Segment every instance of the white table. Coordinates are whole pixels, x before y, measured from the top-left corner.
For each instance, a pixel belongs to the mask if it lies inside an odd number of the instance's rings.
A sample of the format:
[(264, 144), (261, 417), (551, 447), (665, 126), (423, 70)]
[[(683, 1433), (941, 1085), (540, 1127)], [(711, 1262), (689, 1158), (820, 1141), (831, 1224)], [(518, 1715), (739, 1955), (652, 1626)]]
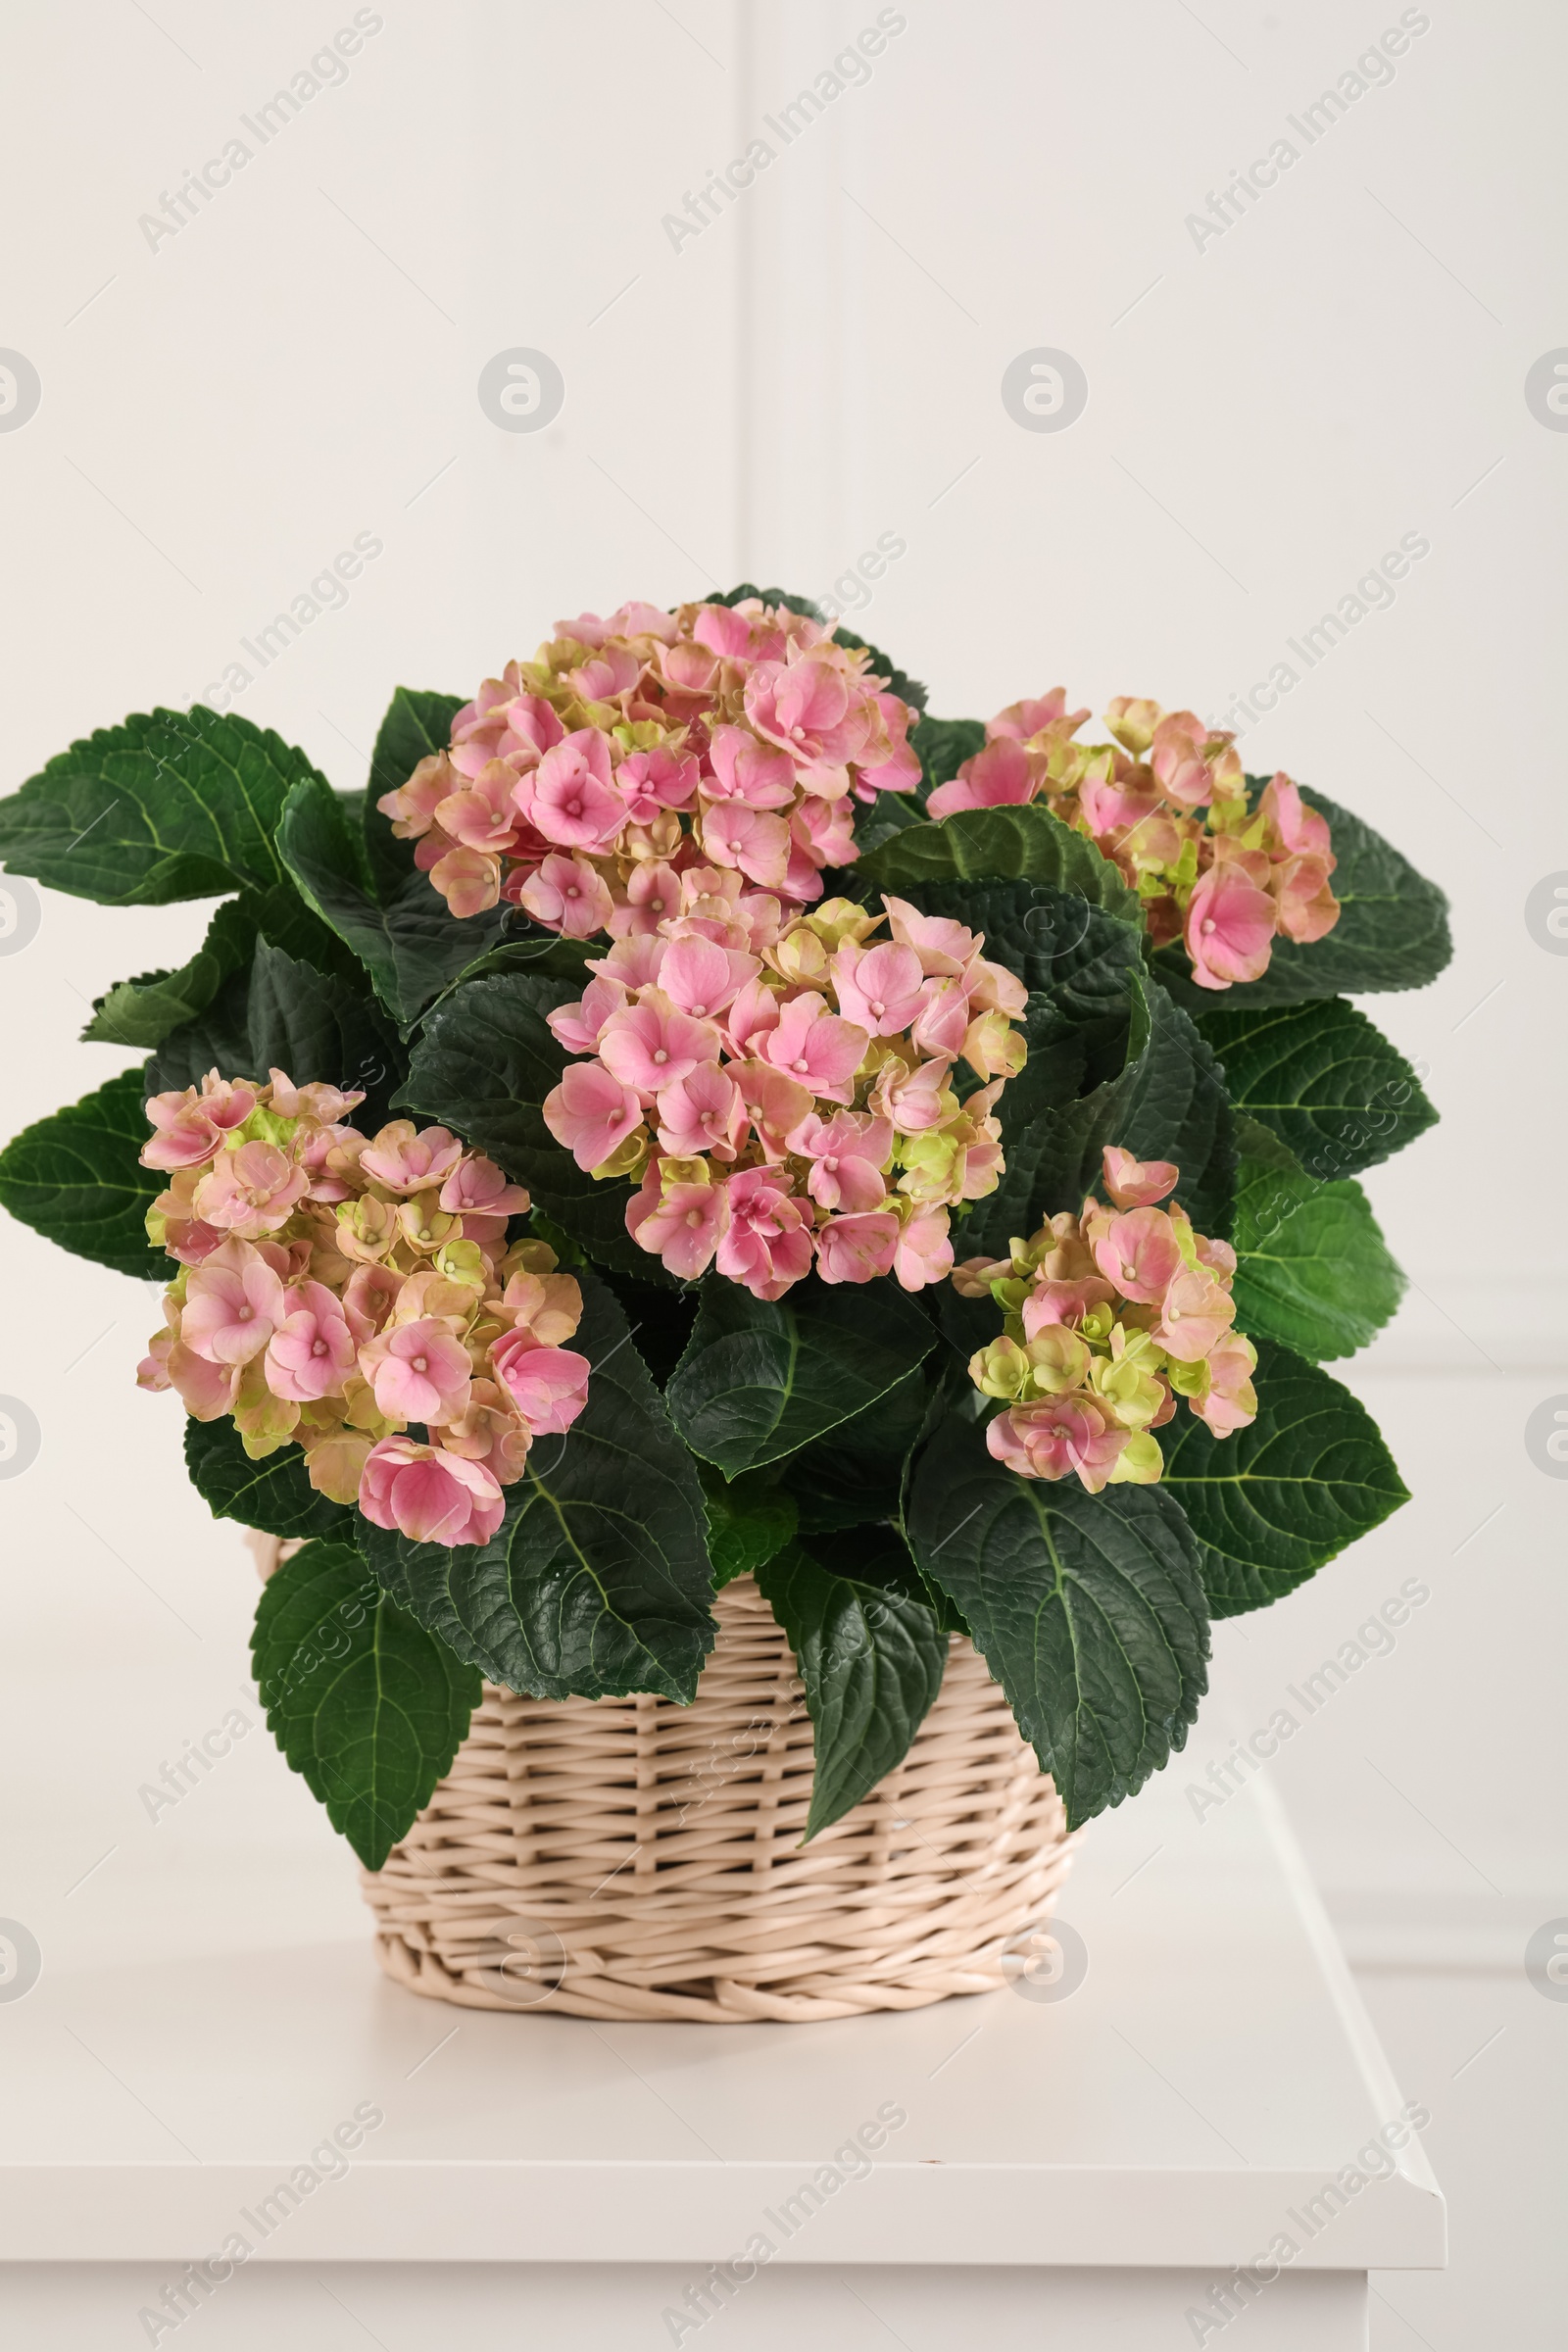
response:
[[(760, 2348), (1156, 2352), (1228, 2337), (1233, 2352), (1344, 2352), (1366, 2343), (1367, 2271), (1443, 2264), (1446, 2213), (1416, 2132), (1357, 2188), (1339, 2177), (1423, 2088), (1395, 2083), (1268, 1791), (1256, 1783), (1196, 1821), (1180, 1758), (1139, 1800), (1090, 1829), (1061, 1908), (1088, 1952), (1088, 1976), (1065, 1999), (1009, 1990), (926, 2010), (810, 2027), (595, 2026), (538, 2010), (514, 2016), (466, 2012), (397, 1991), (373, 1970), (368, 1937), (192, 1957), (156, 1948), (156, 1926), (95, 1966), (48, 1970), (26, 1998), (0, 2005), (0, 2340), (35, 2352), (98, 2352), (154, 2341), (189, 2352), (444, 2351), (472, 2343), (558, 2352), (627, 2352), (678, 2342), (715, 2352)], [(358, 2110), (381, 2115), (335, 2178), (274, 2193)], [(239, 2233), (253, 2256), (163, 2308), (182, 2270)], [(881, 2115), (882, 2144), (832, 2188), (818, 2170)], [(214, 1880), (214, 1900), (244, 1910), (243, 1880)], [(1232, 2278), (1286, 2237), (1252, 2278)]]

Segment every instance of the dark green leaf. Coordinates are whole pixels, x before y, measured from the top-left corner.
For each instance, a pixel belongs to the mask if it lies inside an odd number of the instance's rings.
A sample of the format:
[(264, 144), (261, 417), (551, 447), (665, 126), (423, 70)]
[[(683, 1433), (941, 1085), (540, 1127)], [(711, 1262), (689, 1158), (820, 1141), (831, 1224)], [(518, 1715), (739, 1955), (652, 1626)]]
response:
[(323, 785), (306, 755), (234, 713), (222, 716), (198, 704), (187, 715), (160, 709), (76, 742), (0, 806), (0, 858), (13, 872), (30, 875), (56, 889), (110, 905), (156, 905), (223, 893), (248, 885), (266, 889), (284, 878), (272, 842), (286, 795), (302, 779)]
[(1011, 1236), (1028, 1237), (1054, 1212), (1078, 1208), (1086, 1193), (1101, 1182), (1103, 1145), (1122, 1142), (1139, 1077), (1149, 1058), (1151, 1028), (1146, 985), (1134, 974), (1129, 981), (1132, 1009), (1128, 1063), (1120, 1074), (1096, 1086), (1086, 1096), (1055, 1104), (1045, 1089), (1029, 1085), (1029, 1068), (1009, 1085), (1000, 1104), (1005, 1164), (996, 1190), (977, 1201), (955, 1230), (955, 1251), (961, 1256), (1004, 1257)]
[(454, 917), (424, 872), (415, 865), (412, 844), (396, 842), (384, 817), (365, 815), (366, 834), (378, 845), (374, 859), (343, 800), (320, 778), (311, 778), (291, 792), (278, 826), (277, 851), (310, 907), (344, 941), (369, 972), (376, 992), (406, 1031), (424, 1006), (499, 936), (504, 909), (463, 920)]
[(813, 1727), (815, 1767), (806, 1842), (848, 1812), (901, 1763), (943, 1684), (949, 1641), (911, 1576), (906, 1587), (836, 1574), (796, 1544), (758, 1570), (758, 1581), (795, 1654)]
[(24, 1129), (0, 1153), (0, 1201), (11, 1214), (65, 1250), (146, 1281), (164, 1272), (168, 1261), (148, 1244), (145, 1213), (168, 1180), (158, 1172), (141, 1167), (138, 1156), (151, 1132), (145, 1116), (143, 1072), (135, 1067), (113, 1078), (79, 1102)]
[[(689, 1341), (699, 1305), (696, 1288), (654, 1282), (609, 1269), (602, 1276), (626, 1314), (639, 1351), (661, 1391), (665, 1388)], [(556, 1248), (564, 1264), (574, 1251), (579, 1262), (585, 1256), (565, 1235), (535, 1214), (530, 1221), (530, 1230)]]
[(400, 686), (396, 690), (376, 735), (361, 820), (368, 869), (377, 896), (393, 901), (403, 889), (412, 863), (412, 844), (399, 840), (392, 831), (392, 820), (376, 806), (381, 797), (407, 783), (424, 758), (448, 749), (452, 719), (465, 698)]
[(421, 1030), (399, 1102), (446, 1122), (529, 1190), (533, 1202), (600, 1261), (649, 1285), (670, 1283), (659, 1258), (639, 1249), (625, 1229), (625, 1207), (634, 1188), (626, 1181), (595, 1182), (554, 1139), (542, 1117), (542, 1102), (558, 1082), (568, 1057), (546, 1025), (546, 1013), (581, 993), (569, 982), (512, 973), (469, 982), (435, 1008)]
[(1136, 1096), (1150, 1014), (1137, 935), (1083, 899), (1045, 883), (1015, 880), (910, 884), (906, 894), (922, 911), (962, 921), (984, 936), (987, 955), (1012, 971), (1031, 993), (1021, 1024), (1028, 1042), (1028, 1061), (1000, 1100), (1006, 1166), (996, 1191), (977, 1201), (955, 1227), (957, 1254), (1005, 1254), (1009, 1237), (1033, 1233), (1044, 1215), (1078, 1203), (1101, 1173), (1100, 1144), (1118, 1141)]
[(920, 759), (922, 774), (918, 797), (922, 809), (931, 791), (956, 778), (962, 763), (978, 755), (987, 741), (984, 721), (964, 718), (944, 719), (925, 714), (912, 731), (910, 740)]
[(965, 1365), (977, 1350), (994, 1343), (1001, 1330), (1002, 1310), (989, 1294), (979, 1298), (961, 1298), (951, 1284), (940, 1285), (924, 1294), (935, 1322), (958, 1360)]
[[(448, 750), (453, 717), (464, 707), (465, 697), (438, 692), (398, 686), (379, 725), (374, 742), (365, 799), (367, 821), (379, 798), (406, 785), (422, 760)], [(382, 815), (379, 822), (389, 828), (391, 820)]]
[(1235, 1115), (1215, 1054), (1188, 1016), (1152, 979), (1145, 981), (1151, 1026), (1150, 1042), (1136, 1072), (1120, 1134), (1102, 1138), (1132, 1152), (1138, 1158), (1170, 1160), (1182, 1170), (1174, 1196), (1201, 1233), (1223, 1236), (1230, 1223), (1238, 1164)]
[(1297, 1174), (1303, 1173), (1295, 1154), (1275, 1130), (1262, 1124), (1245, 1111), (1236, 1112), (1236, 1138), (1241, 1161), (1253, 1161), (1258, 1167)]
[(1323, 1180), (1353, 1176), (1381, 1162), (1435, 1123), (1437, 1116), (1412, 1068), (1367, 1017), (1341, 998), (1331, 998), (1302, 1005), (1231, 1009), (1225, 1004), (1202, 1016), (1198, 1026), (1223, 1062), (1226, 1088), (1235, 1105), (1279, 1134), (1307, 1174)]
[[(185, 996), (185, 983), (190, 965), (176, 969), (159, 967), (119, 982), (92, 1000), (93, 1015), (79, 1034), (79, 1042), (102, 1042), (146, 1051), (174, 1021), (188, 1018), (193, 1008)], [(100, 1019), (105, 1007), (117, 1003), (125, 1018), (101, 1029)], [(157, 1025), (158, 1035), (136, 1034), (144, 1019), (148, 1030)], [(162, 1008), (167, 1001), (167, 1016)]]
[[(195, 1057), (199, 1045), (185, 1053), (182, 1031), (225, 1035), (244, 1031), (252, 955), (258, 936), (333, 977), (359, 982), (363, 994), (364, 969), (329, 930), (309, 909), (290, 883), (264, 892), (248, 891), (217, 907), (200, 950), (178, 971), (156, 973), (120, 984), (96, 1002), (94, 1017), (81, 1034), (84, 1040), (148, 1050), (182, 1037), (170, 1053), (172, 1062)], [(200, 1070), (214, 1066), (211, 1054)]]
[(907, 1523), (909, 1544), (925, 1576), (952, 1595), (1046, 1770), (1052, 1774), (1074, 1826), (1129, 1796), (1183, 1744), (1206, 1686), (1207, 1623), (1197, 1545), (1178, 1507), (1156, 1488), (1114, 1487), (1093, 1497), (1074, 1482), (1055, 1484), (1019, 1478), (989, 1456), (983, 1427), (954, 1415), (941, 1424), (915, 1466)]
[(95, 1003), (93, 1017), (81, 1033), (84, 1042), (101, 1042), (147, 1052), (159, 1045), (172, 1031), (193, 1019), (211, 1004), (224, 980), (249, 964), (257, 928), (242, 899), (226, 901), (215, 910), (201, 948), (183, 967), (120, 983)]
[(1405, 1288), (1404, 1278), (1389, 1251), (1362, 1188), (1351, 1178), (1321, 1185), (1298, 1169), (1280, 1169), (1243, 1160), (1231, 1237), (1239, 1259), (1233, 1291), (1239, 1325), (1254, 1337), (1266, 1335), (1315, 1360), (1349, 1355), (1365, 1346), (1396, 1312)]
[[(906, 794), (880, 792), (872, 803), (859, 805), (855, 814), (854, 835), (860, 859), (903, 831), (926, 821), (926, 806), (931, 790), (955, 777), (960, 764), (983, 747), (985, 736), (984, 722), (964, 719), (941, 719), (922, 715), (907, 737), (921, 761), (921, 774), (913, 790)], [(837, 887), (841, 895), (854, 895), (852, 876), (840, 874), (828, 887)]]
[(492, 948), (487, 949), (455, 977), (436, 1004), (472, 979), (511, 972), (534, 975), (572, 982), (572, 994), (580, 994), (595, 976), (588, 966), (588, 957), (604, 952), (605, 940), (577, 941), (519, 920), (515, 910), (509, 910), (505, 933)]
[(1265, 1605), (1289, 1592), (1408, 1499), (1407, 1492), (1373, 1421), (1358, 1400), (1328, 1374), (1263, 1339), (1255, 1380), (1259, 1408), (1255, 1422), (1220, 1442), (1186, 1408), (1159, 1434), (1165, 1464), (1163, 1487), (1179, 1503), (1200, 1544), (1200, 1563), (1211, 1616), (1224, 1616)]
[[(867, 1406), (787, 1458), (782, 1477), (798, 1507), (801, 1528), (814, 1538), (820, 1531), (863, 1527), (867, 1523), (897, 1518), (906, 1456), (921, 1432), (929, 1387), (924, 1367), (917, 1367)], [(992, 1327), (987, 1339), (997, 1336), (998, 1311), (988, 1299)]]
[(1002, 1114), (1007, 1133), (1038, 1106), (1067, 1104), (1120, 1074), (1126, 1066), (1133, 1015), (1134, 984), (1144, 973), (1141, 946), (1135, 933), (1077, 895), (1034, 879), (915, 884), (904, 895), (924, 913), (961, 922), (984, 939), (986, 957), (1003, 965), (1028, 989), (1029, 1063), (1003, 1098)]
[(297, 1086), (317, 1081), (364, 1091), (367, 1101), (354, 1117), (364, 1132), (372, 1133), (386, 1120), (392, 1093), (404, 1074), (406, 1060), (392, 1023), (371, 999), (257, 939), (248, 1008), (250, 1054), (247, 1074), (264, 1081), (271, 1068), (281, 1067)]
[(348, 982), (362, 997), (369, 994), (365, 967), (343, 941), (307, 905), (290, 879), (264, 894), (243, 894), (237, 905), (254, 918), (257, 934), (273, 947), (339, 981)]
[(254, 1077), (248, 1014), (251, 984), (249, 962), (245, 968), (226, 977), (212, 1002), (195, 1017), (168, 1033), (143, 1071), (144, 1092), (149, 1095), (197, 1085), (214, 1068), (226, 1077)]
[(710, 1549), (716, 1589), (760, 1567), (794, 1538), (799, 1523), (794, 1497), (780, 1487), (769, 1471), (748, 1472), (729, 1482), (712, 1464), (697, 1463), (705, 1495)]
[(1175, 1196), (1202, 1232), (1222, 1232), (1229, 1220), (1235, 1165), (1234, 1123), (1211, 1050), (1156, 982), (1131, 974), (1132, 1015), (1128, 1058), (1123, 1071), (1059, 1108), (1023, 1100), (1029, 1115), (1022, 1118), (1012, 1091), (1029, 1080), (1028, 1068), (1008, 1089), (1001, 1104), (1006, 1168), (997, 1192), (980, 1202), (962, 1230), (965, 1254), (1005, 1255), (1009, 1236), (1030, 1234), (1053, 1212), (1077, 1208), (1086, 1193), (1102, 1185), (1103, 1149), (1115, 1144), (1145, 1158), (1170, 1159), (1182, 1170)]
[[(920, 806), (914, 796), (886, 791), (879, 793), (873, 802), (857, 804), (853, 823), (853, 834), (858, 854), (862, 858), (901, 832), (923, 821)], [(831, 895), (853, 896), (847, 885), (848, 877), (838, 868), (824, 876), (824, 886)]]
[(750, 582), (743, 582), (728, 591), (709, 591), (700, 601), (707, 604), (732, 608), (747, 600), (757, 600), (772, 610), (783, 609), (819, 622), (823, 620), (822, 607), (812, 598), (777, 587), (761, 587)]
[(934, 1605), (900, 1527), (888, 1521), (830, 1530), (820, 1530), (801, 1537), (800, 1545), (818, 1567), (835, 1577), (922, 1599), (929, 1608)]
[(507, 1491), (507, 1516), (495, 1537), (483, 1546), (423, 1545), (363, 1523), (359, 1539), (385, 1589), (422, 1624), (495, 1682), (543, 1699), (654, 1691), (687, 1703), (714, 1635), (702, 1492), (693, 1462), (675, 1435), (612, 1296), (584, 1270), (585, 1312), (573, 1345), (593, 1365), (586, 1409), (565, 1436), (537, 1440), (523, 1480)]
[(934, 1613), (940, 1630), (968, 1636), (968, 1629), (948, 1593), (930, 1582), (917, 1566), (900, 1526), (887, 1521), (813, 1531), (802, 1538), (802, 1546), (819, 1566), (836, 1577), (895, 1592), (921, 1602)]
[(304, 1449), (290, 1442), (260, 1460), (251, 1460), (232, 1421), (226, 1417), (206, 1423), (188, 1419), (185, 1430), (185, 1459), (192, 1482), (216, 1518), (230, 1518), (282, 1539), (334, 1536), (349, 1540), (355, 1517), (352, 1508), (332, 1502), (310, 1486)]
[(252, 942), (241, 968), (228, 972), (204, 1009), (165, 1035), (145, 1072), (148, 1094), (197, 1085), (209, 1070), (265, 1083), (271, 1066), (279, 1066), (299, 1084), (315, 1079), (360, 1085), (368, 1097), (359, 1121), (373, 1128), (385, 1118), (390, 1094), (400, 1081), (407, 1061), (394, 1027), (371, 996), (363, 967), (303, 904), (291, 886), (264, 895), (247, 894), (218, 912), (231, 914), (236, 938), (244, 926)]
[(928, 822), (904, 830), (852, 869), (857, 897), (871, 905), (882, 890), (900, 894), (912, 885), (950, 880), (1004, 880), (1017, 877), (1047, 883), (1088, 900), (1143, 935), (1141, 903), (1092, 842), (1065, 825), (1041, 804), (959, 811), (939, 823)]
[[(1329, 820), (1337, 865), (1331, 884), (1344, 911), (1328, 936), (1307, 946), (1276, 937), (1268, 968), (1259, 980), (1235, 986), (1218, 1000), (1228, 1007), (1294, 1004), (1319, 998), (1422, 987), (1439, 975), (1452, 956), (1446, 896), (1436, 885), (1424, 879), (1396, 849), (1357, 817), (1313, 788), (1302, 797)], [(1161, 950), (1154, 961), (1166, 983), (1188, 1008), (1201, 1013), (1215, 1008), (1216, 995), (1193, 985), (1185, 951), (1178, 945)], [(1248, 778), (1255, 789), (1264, 780)]]
[(925, 912), (960, 919), (985, 935), (987, 954), (1015, 973), (1031, 993), (1022, 1022), (1030, 1058), (1000, 1101), (1006, 1166), (996, 1191), (978, 1201), (958, 1229), (959, 1254), (1004, 1255), (1011, 1236), (1029, 1236), (1049, 1213), (1075, 1207), (1102, 1179), (1102, 1150), (1115, 1144), (1145, 1158), (1170, 1159), (1183, 1171), (1176, 1196), (1202, 1232), (1223, 1232), (1229, 1217), (1236, 1159), (1233, 1119), (1212, 1049), (1146, 970), (1138, 937), (1102, 910), (1045, 883), (1019, 881), (911, 886), (910, 896)]
[(937, 1335), (910, 1298), (885, 1280), (862, 1286), (827, 1286), (812, 1273), (776, 1302), (760, 1301), (739, 1285), (711, 1273), (701, 1284), (702, 1302), (692, 1338), (666, 1392), (671, 1417), (690, 1447), (730, 1475), (786, 1457), (882, 1396), (930, 1351)]
[(956, 1634), (972, 1642), (972, 1630), (949, 1592), (921, 1572), (920, 1583), (924, 1596), (934, 1612), (940, 1629), (944, 1634)]
[(351, 1544), (317, 1541), (277, 1568), (261, 1595), (252, 1642), (254, 1669), (268, 1723), (290, 1767), (301, 1775), (367, 1868), (379, 1871), (393, 1845), (405, 1835), (453, 1762), (482, 1692), (481, 1676), (408, 1616), (381, 1591), (364, 1559)]

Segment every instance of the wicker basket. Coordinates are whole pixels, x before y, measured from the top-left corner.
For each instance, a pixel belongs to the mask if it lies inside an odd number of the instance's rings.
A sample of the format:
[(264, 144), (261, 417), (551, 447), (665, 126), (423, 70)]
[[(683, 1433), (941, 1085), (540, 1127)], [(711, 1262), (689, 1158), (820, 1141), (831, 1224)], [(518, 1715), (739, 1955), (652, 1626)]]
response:
[(848, 1815), (803, 1847), (812, 1770), (812, 1738), (787, 1641), (750, 1577), (717, 1594), (718, 1640), (690, 1707), (652, 1696), (543, 1702), (489, 1686), (449, 1775), (381, 1872), (364, 1875), (382, 1968), (412, 1991), (471, 2006), (630, 2021), (818, 2021), (882, 2009), (907, 2009), (1002, 1985), (1008, 1943), (1044, 1919), (1070, 1858), (1062, 1807), (972, 1644), (954, 1637), (943, 1688), (904, 1763)]

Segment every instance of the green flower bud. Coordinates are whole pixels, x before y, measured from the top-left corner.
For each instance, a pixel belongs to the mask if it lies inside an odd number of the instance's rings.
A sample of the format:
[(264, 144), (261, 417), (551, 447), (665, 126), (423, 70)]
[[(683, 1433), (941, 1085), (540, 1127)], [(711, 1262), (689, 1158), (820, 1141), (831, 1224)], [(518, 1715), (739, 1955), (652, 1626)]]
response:
[(1122, 1449), (1110, 1474), (1109, 1483), (1152, 1484), (1158, 1481), (1162, 1473), (1163, 1459), (1158, 1442), (1147, 1431), (1131, 1438)]
[(445, 1243), (434, 1254), (433, 1266), (443, 1277), (482, 1297), (486, 1287), (488, 1277), (484, 1257), (477, 1243), (462, 1239)]
[(645, 1128), (639, 1128), (626, 1138), (607, 1159), (589, 1172), (597, 1180), (639, 1174), (646, 1162), (650, 1148), (650, 1138)]
[(1048, 1327), (1026, 1347), (1032, 1389), (1037, 1396), (1062, 1395), (1080, 1386), (1091, 1369), (1092, 1360), (1089, 1349), (1078, 1334), (1060, 1325)]
[(1120, 1427), (1143, 1430), (1153, 1420), (1164, 1400), (1164, 1392), (1159, 1381), (1145, 1373), (1134, 1360), (1100, 1357), (1092, 1363), (1089, 1386), (1110, 1410)]
[(1016, 1401), (1023, 1394), (1029, 1380), (1031, 1366), (1027, 1352), (1010, 1339), (1004, 1338), (972, 1355), (969, 1365), (971, 1379), (983, 1395), (1006, 1401)]
[(299, 1122), (293, 1117), (286, 1118), (260, 1103), (241, 1125), (226, 1132), (223, 1138), (224, 1149), (237, 1150), (244, 1142), (259, 1141), (287, 1149), (296, 1131)]

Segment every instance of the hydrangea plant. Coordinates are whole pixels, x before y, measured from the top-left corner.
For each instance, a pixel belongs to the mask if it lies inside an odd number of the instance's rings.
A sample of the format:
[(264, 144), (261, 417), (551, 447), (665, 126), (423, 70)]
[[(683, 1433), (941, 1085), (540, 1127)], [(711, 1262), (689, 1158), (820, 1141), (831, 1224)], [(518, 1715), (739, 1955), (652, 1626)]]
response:
[(1445, 900), (1388, 843), (1310, 785), (1246, 775), (1231, 736), (1145, 700), (1113, 702), (1097, 745), (1059, 688), (981, 721), (931, 717), (920, 686), (802, 599), (747, 586), (681, 607), (580, 615), (471, 697), (398, 689), (361, 790), (336, 791), (302, 753), (233, 713), (153, 711), (73, 745), (0, 807), (0, 854), (11, 870), (111, 906), (220, 899), (192, 960), (110, 989), (83, 1035), (141, 1058), (0, 1153), (0, 1201), (53, 1242), (163, 1289), (140, 1383), (183, 1403), (188, 1471), (214, 1513), (300, 1544), (262, 1595), (253, 1656), (277, 1740), (368, 1865), (377, 1868), (448, 1769), (486, 1679), (543, 1699), (648, 1692), (689, 1702), (714, 1636), (714, 1591), (752, 1573), (792, 1643), (815, 1734), (810, 1837), (837, 1821), (904, 1756), (939, 1685), (950, 1635), (972, 1637), (1076, 1824), (1130, 1795), (1184, 1743), (1205, 1689), (1210, 1621), (1283, 1597), (1406, 1498), (1368, 1413), (1322, 1366), (1362, 1347), (1395, 1310), (1403, 1285), (1356, 1179), (1434, 1121), (1416, 1073), (1348, 996), (1426, 984), (1449, 956)]

